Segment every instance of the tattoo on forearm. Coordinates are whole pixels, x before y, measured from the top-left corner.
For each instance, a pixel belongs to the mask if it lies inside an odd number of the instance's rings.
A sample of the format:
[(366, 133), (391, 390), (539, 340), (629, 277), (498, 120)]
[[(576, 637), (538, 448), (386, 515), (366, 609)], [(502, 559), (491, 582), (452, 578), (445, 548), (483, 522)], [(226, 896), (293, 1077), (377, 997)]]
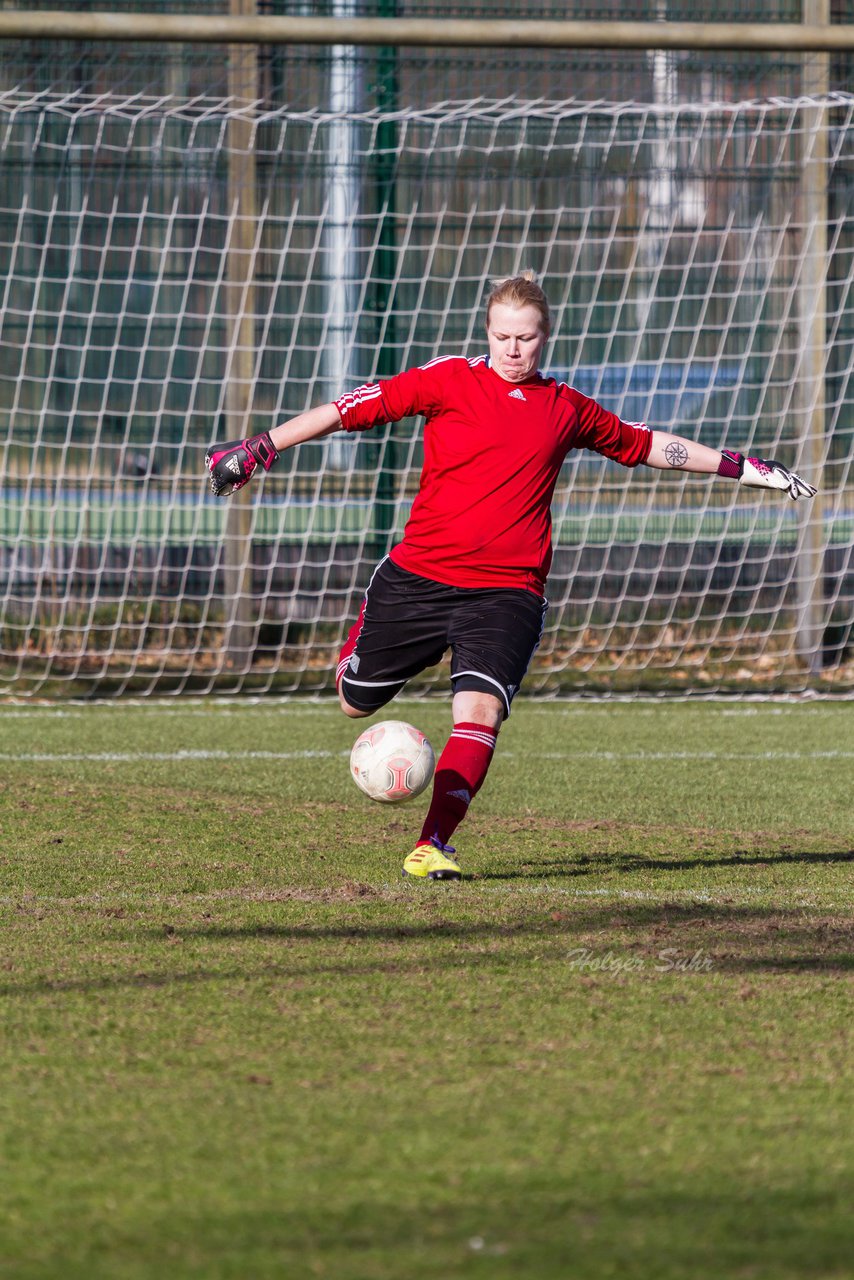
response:
[(682, 467), (688, 462), (688, 450), (681, 443), (673, 441), (666, 446), (664, 452), (665, 457), (668, 463), (672, 467)]

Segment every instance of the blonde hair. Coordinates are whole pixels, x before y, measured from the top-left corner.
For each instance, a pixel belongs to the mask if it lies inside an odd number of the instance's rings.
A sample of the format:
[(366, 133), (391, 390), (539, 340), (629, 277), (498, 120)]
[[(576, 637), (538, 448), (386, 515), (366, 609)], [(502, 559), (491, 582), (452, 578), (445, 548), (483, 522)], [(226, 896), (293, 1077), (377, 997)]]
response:
[(527, 306), (532, 306), (539, 312), (542, 330), (547, 336), (550, 332), (550, 314), (548, 300), (543, 290), (537, 283), (534, 271), (527, 269), (517, 275), (491, 282), (491, 287), (486, 304), (486, 324), (488, 328), (491, 309), (496, 304), (506, 305), (517, 309)]

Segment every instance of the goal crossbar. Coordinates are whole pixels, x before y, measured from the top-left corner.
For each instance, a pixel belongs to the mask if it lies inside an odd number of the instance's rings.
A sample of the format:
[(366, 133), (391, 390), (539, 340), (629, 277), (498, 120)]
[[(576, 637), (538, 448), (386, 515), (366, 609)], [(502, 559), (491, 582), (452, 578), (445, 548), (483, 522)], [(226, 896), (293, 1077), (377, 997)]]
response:
[(385, 46), (484, 47), (736, 50), (790, 52), (826, 52), (854, 50), (854, 24), (744, 23), (508, 20), (254, 16), (103, 12), (17, 11), (0, 13), (0, 40), (46, 39), (196, 43)]

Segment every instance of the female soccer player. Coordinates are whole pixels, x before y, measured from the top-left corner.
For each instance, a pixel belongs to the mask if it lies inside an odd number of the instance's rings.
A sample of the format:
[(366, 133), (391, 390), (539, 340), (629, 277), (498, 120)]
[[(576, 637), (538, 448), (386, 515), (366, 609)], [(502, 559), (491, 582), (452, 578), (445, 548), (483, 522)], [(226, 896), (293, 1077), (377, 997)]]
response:
[(259, 465), (269, 471), (283, 450), (339, 430), (359, 431), (421, 413), (426, 418), (423, 471), (402, 540), (376, 568), (337, 665), (337, 685), (341, 709), (351, 717), (371, 716), (401, 691), (408, 680), (451, 650), (453, 731), (437, 763), (430, 806), (416, 845), (404, 862), (404, 873), (421, 879), (461, 879), (449, 840), (485, 780), (501, 723), (507, 716), (542, 633), (546, 605), (544, 590), (552, 555), (550, 504), (561, 465), (570, 449), (591, 449), (630, 468), (643, 464), (659, 469), (715, 474), (750, 486), (786, 490), (794, 500), (816, 490), (780, 463), (713, 449), (685, 438), (624, 422), (581, 393), (537, 371), (550, 331), (549, 303), (531, 271), (497, 282), (488, 297), (486, 311), (487, 356), (446, 355), (390, 378), (362, 386), (255, 437), (213, 447), (206, 457), (212, 491), (220, 497), (243, 487)]

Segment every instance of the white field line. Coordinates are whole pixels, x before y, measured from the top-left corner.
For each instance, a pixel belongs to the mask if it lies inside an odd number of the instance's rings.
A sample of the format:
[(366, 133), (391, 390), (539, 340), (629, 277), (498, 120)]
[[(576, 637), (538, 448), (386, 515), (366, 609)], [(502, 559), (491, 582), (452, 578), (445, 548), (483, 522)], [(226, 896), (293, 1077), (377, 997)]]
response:
[[(347, 758), (350, 749), (336, 750), (265, 751), (261, 750), (230, 751), (226, 750), (185, 749), (168, 752), (42, 752), (0, 753), (0, 763), (64, 763), (85, 762), (111, 764), (133, 764), (146, 762), (189, 763), (200, 761), (236, 761), (253, 760), (284, 761)], [(708, 761), (841, 760), (854, 758), (854, 751), (833, 750), (801, 751), (772, 750), (755, 752), (699, 751), (607, 751), (586, 751), (541, 753), (538, 759), (554, 761), (566, 760), (605, 761)], [(496, 754), (495, 762), (527, 759), (524, 753), (508, 751)]]
[[(260, 714), (280, 717), (316, 717), (326, 715), (341, 719), (338, 701), (327, 695), (316, 699), (283, 697), (226, 699), (209, 698), (178, 701), (123, 699), (118, 700), (94, 699), (84, 703), (0, 701), (0, 719), (26, 718), (73, 719), (106, 712), (120, 714), (143, 711), (155, 716), (237, 718)], [(801, 695), (745, 695), (744, 700), (734, 705), (724, 700), (704, 699), (700, 702), (677, 697), (653, 701), (619, 697), (596, 701), (583, 699), (521, 700), (515, 705), (527, 714), (540, 714), (555, 717), (613, 717), (615, 713), (651, 717), (670, 711), (675, 706), (700, 709), (702, 713), (727, 717), (814, 714), (818, 704), (852, 701), (850, 695), (823, 695), (812, 697)], [(447, 705), (447, 698), (399, 698), (388, 709), (388, 718), (393, 718), (395, 710), (410, 709), (414, 720), (422, 713)]]
[[(156, 718), (248, 719), (263, 715), (279, 719), (332, 717), (341, 721), (342, 715), (337, 704), (276, 704), (229, 707), (215, 705), (201, 706), (184, 706), (152, 704), (119, 704), (93, 703), (83, 707), (73, 708), (48, 706), (26, 707), (0, 705), (0, 721), (21, 719), (79, 720), (106, 713), (144, 712)], [(551, 718), (576, 718), (613, 717), (628, 714), (632, 719), (659, 716), (673, 707), (662, 704), (648, 705), (568, 705), (519, 703), (526, 715), (545, 715)], [(815, 706), (795, 705), (756, 705), (732, 707), (703, 704), (702, 711), (704, 716), (731, 718), (803, 715), (816, 715)], [(415, 721), (419, 712), (436, 709), (428, 703), (418, 708), (405, 708)], [(405, 709), (398, 703), (388, 709), (387, 718), (394, 718), (393, 712)]]
[(107, 712), (122, 712), (131, 709), (135, 712), (147, 712), (157, 717), (239, 719), (258, 714), (274, 715), (277, 719), (334, 715), (338, 720), (343, 717), (337, 704), (290, 704), (276, 703), (269, 705), (252, 704), (244, 707), (225, 707), (218, 705), (194, 706), (130, 703), (106, 703), (94, 702), (84, 707), (65, 708), (46, 705), (35, 707), (4, 706), (0, 703), (0, 723), (8, 719), (83, 719)]
[(174, 763), (202, 761), (283, 760), (297, 760), (341, 758), (350, 755), (349, 751), (309, 750), (286, 752), (260, 751), (193, 750), (188, 749), (169, 752), (153, 752), (29, 753), (0, 753), (0, 761), (5, 763), (18, 762), (54, 763), (77, 762), (132, 764), (147, 762), (159, 762)]

